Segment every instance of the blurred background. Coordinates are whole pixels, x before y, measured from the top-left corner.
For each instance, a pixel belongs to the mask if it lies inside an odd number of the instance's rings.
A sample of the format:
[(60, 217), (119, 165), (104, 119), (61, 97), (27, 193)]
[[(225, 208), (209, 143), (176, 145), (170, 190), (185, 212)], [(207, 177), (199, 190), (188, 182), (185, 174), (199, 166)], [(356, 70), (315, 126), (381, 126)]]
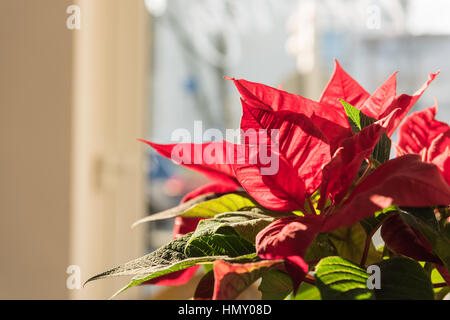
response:
[[(126, 284), (127, 278), (96, 281), (81, 289), (78, 285), (93, 275), (154, 250), (171, 239), (173, 221), (145, 224), (131, 231), (130, 224), (142, 217), (176, 205), (185, 194), (206, 181), (201, 176), (185, 170), (152, 152), (135, 138), (144, 138), (160, 143), (170, 143), (175, 130), (183, 128), (193, 133), (195, 121), (202, 121), (203, 132), (211, 127), (222, 130), (239, 128), (240, 102), (235, 88), (224, 76), (242, 78), (276, 87), (314, 99), (318, 99), (334, 68), (334, 58), (371, 93), (393, 72), (399, 71), (397, 92), (412, 94), (426, 81), (429, 73), (441, 70), (440, 74), (414, 108), (418, 110), (433, 105), (435, 96), (439, 104), (438, 120), (450, 122), (450, 2), (443, 0), (188, 0), (0, 0), (0, 139), (1, 143), (0, 190), (0, 299), (104, 299)], [(180, 288), (149, 286), (132, 289), (118, 298), (161, 299), (188, 298), (194, 290), (194, 283)]]

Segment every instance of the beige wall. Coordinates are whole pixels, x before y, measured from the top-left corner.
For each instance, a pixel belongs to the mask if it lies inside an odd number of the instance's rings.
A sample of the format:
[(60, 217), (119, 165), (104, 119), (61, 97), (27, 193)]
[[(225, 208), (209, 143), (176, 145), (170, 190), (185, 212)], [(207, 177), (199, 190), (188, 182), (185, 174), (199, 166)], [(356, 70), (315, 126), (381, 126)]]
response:
[[(104, 280), (90, 284), (84, 289), (71, 291), (66, 289), (66, 269), (70, 264), (80, 265), (82, 279), (143, 254), (143, 243), (140, 232), (130, 232), (130, 224), (144, 214), (143, 179), (142, 173), (144, 149), (134, 138), (144, 137), (145, 113), (146, 38), (146, 17), (143, 2), (139, 0), (81, 0), (75, 2), (81, 7), (82, 29), (71, 31), (66, 28), (66, 8), (75, 1), (55, 0), (0, 0), (0, 270), (0, 299), (29, 299), (106, 298), (127, 281)], [(137, 289), (127, 297), (139, 297)]]
[[(147, 15), (143, 0), (79, 0), (82, 16), (82, 27), (75, 35), (74, 85), (73, 140), (72, 182), (71, 263), (81, 266), (84, 279), (144, 254), (143, 229), (131, 231), (130, 225), (145, 214), (144, 199), (144, 145), (135, 139), (145, 136), (145, 131), (148, 87), (145, 83), (148, 73), (147, 67), (148, 53), (148, 32)], [(126, 284), (127, 279), (99, 280), (87, 285), (83, 290), (70, 292), (73, 299), (107, 298)], [(118, 298), (138, 298), (140, 290), (134, 288)]]
[(53, 0), (0, 0), (0, 186), (0, 299), (31, 298), (68, 298), (68, 293), (65, 286), (66, 270), (69, 258), (69, 192), (71, 121), (72, 33), (65, 26), (65, 10), (70, 1)]

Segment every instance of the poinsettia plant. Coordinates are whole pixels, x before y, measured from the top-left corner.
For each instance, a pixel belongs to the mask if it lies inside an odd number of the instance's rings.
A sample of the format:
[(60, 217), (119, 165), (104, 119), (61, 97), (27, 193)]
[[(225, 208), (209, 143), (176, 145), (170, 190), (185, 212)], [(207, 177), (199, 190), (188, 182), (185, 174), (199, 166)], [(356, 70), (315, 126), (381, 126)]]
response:
[[(189, 193), (177, 207), (141, 219), (136, 224), (163, 219), (175, 219), (173, 241), (151, 253), (93, 277), (87, 281), (122, 275), (133, 275), (131, 281), (119, 293), (134, 286), (147, 284), (178, 285), (187, 283), (196, 272), (204, 272), (194, 295), (194, 299), (233, 299), (258, 280), (263, 299), (442, 299), (450, 290), (450, 126), (435, 119), (437, 106), (413, 113), (400, 124), (437, 74), (431, 74), (423, 86), (412, 95), (396, 94), (396, 72), (391, 76), (371, 95), (364, 89), (336, 62), (335, 71), (318, 102), (261, 84), (239, 79), (231, 79), (240, 93), (243, 111), (240, 128), (243, 135), (240, 142), (216, 141), (200, 144), (183, 143), (163, 145), (144, 141), (162, 155), (209, 178), (211, 183)], [(390, 159), (391, 137), (399, 126), (399, 141), (395, 145), (396, 157)], [(376, 248), (371, 240), (379, 229), (385, 244)], [(379, 279), (371, 280), (371, 270), (379, 271)]]

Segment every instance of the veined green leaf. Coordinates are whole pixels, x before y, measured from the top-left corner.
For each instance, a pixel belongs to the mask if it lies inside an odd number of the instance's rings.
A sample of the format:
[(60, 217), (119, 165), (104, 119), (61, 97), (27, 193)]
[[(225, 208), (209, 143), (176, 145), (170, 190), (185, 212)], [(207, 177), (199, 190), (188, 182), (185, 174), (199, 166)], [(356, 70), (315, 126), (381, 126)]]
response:
[(411, 259), (398, 257), (381, 261), (376, 264), (379, 268), (380, 285), (380, 289), (368, 289), (367, 282), (370, 276), (364, 269), (348, 260), (336, 256), (322, 259), (316, 267), (315, 277), (317, 286), (323, 299), (376, 299), (380, 300), (389, 299), (434, 299), (434, 294), (432, 285), (428, 276), (419, 263)]
[(123, 291), (129, 288), (154, 278), (200, 264), (210, 264), (219, 259), (229, 262), (251, 262), (260, 260), (255, 253), (248, 253), (240, 256), (232, 257), (225, 255), (214, 255), (208, 256), (190, 257), (185, 254), (185, 249), (188, 242), (192, 235), (192, 232), (177, 239), (147, 255), (136, 259), (97, 275), (87, 280), (85, 284), (94, 280), (118, 276), (132, 275), (134, 276), (128, 285), (116, 293), (113, 297)]
[(255, 250), (254, 244), (257, 233), (274, 220), (274, 218), (255, 212), (249, 211), (247, 212), (237, 212), (220, 214), (213, 218), (200, 221), (195, 231), (192, 235), (186, 246), (185, 251), (186, 255), (191, 257), (198, 256), (213, 255), (211, 254), (220, 255), (237, 256), (254, 252)]
[(232, 262), (241, 263), (258, 261), (259, 259), (255, 253), (232, 258), (227, 256), (215, 256), (192, 258), (188, 258), (174, 264), (167, 268), (159, 270), (153, 273), (146, 275), (140, 275), (133, 277), (129, 284), (122, 289), (115, 293), (111, 298), (132, 287), (140, 284), (144, 282), (163, 275), (184, 269), (195, 265), (202, 264), (212, 263), (217, 260), (222, 260), (228, 262)]
[(367, 288), (367, 280), (369, 276), (364, 269), (348, 260), (338, 256), (323, 258), (316, 266), (315, 277), (317, 286), (321, 294), (322, 299), (341, 300), (341, 299), (348, 300), (373, 299), (374, 295), (372, 291)]

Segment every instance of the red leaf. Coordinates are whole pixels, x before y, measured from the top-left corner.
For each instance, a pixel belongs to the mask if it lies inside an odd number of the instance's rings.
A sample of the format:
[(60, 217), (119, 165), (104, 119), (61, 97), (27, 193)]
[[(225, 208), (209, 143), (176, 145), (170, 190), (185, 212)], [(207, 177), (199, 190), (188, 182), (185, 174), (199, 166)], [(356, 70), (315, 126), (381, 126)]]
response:
[(177, 216), (174, 221), (173, 234), (173, 238), (175, 239), (187, 233), (195, 231), (196, 228), (200, 220), (204, 219), (203, 218), (199, 218), (183, 217)]
[(434, 162), (435, 159), (445, 153), (449, 154), (448, 153), (449, 148), (450, 150), (450, 129), (449, 127), (446, 131), (438, 135), (431, 143), (427, 151), (426, 160), (426, 161), (430, 162)]
[(225, 141), (219, 142), (212, 142), (201, 144), (185, 143), (169, 144), (163, 145), (143, 140), (139, 140), (154, 148), (159, 154), (179, 164), (201, 173), (213, 180), (229, 184), (234, 184), (238, 186), (237, 182), (234, 176), (232, 167), (227, 158), (227, 153), (228, 149), (233, 147), (233, 145)]
[(420, 261), (428, 261), (436, 263), (442, 263), (440, 259), (432, 253), (432, 247), (420, 231), (414, 229), (407, 225), (399, 215), (396, 214), (389, 217), (383, 224), (381, 230), (381, 235), (387, 246), (395, 252)]
[(364, 103), (360, 109), (364, 114), (371, 117), (375, 119), (380, 119), (381, 114), (383, 114), (384, 110), (391, 104), (396, 95), (396, 72), (392, 75), (371, 95)]
[(190, 280), (197, 270), (199, 266), (195, 266), (182, 270), (181, 270), (168, 274), (143, 282), (141, 285), (148, 285), (153, 284), (151, 285), (172, 286), (177, 286), (185, 284)]
[(320, 191), (321, 196), (318, 204), (319, 210), (323, 208), (327, 199), (330, 199), (332, 205), (338, 204), (344, 198), (354, 181), (364, 159), (369, 158), (372, 153), (375, 146), (386, 128), (390, 126), (394, 117), (396, 110), (386, 118), (378, 121), (371, 125), (362, 129), (360, 132), (353, 136), (344, 140), (341, 147), (335, 154), (329, 164), (326, 165), (323, 170), (323, 180)]
[(307, 249), (315, 238), (321, 227), (323, 220), (323, 216), (307, 215), (303, 217), (286, 217), (275, 221), (259, 232), (256, 238), (256, 249), (259, 256), (264, 259), (285, 259), (285, 264), (286, 270), (289, 274), (293, 282), (295, 292), (308, 272), (308, 266), (303, 257)]
[[(298, 178), (297, 172), (293, 169), (291, 164), (274, 150), (272, 150), (272, 155), (278, 159), (278, 171), (274, 174), (261, 175), (261, 170), (263, 167), (260, 163), (236, 164), (234, 166), (235, 176), (246, 191), (261, 205), (272, 210), (285, 211), (303, 209), (305, 201), (305, 186), (303, 181)], [(258, 150), (253, 150), (254, 154), (251, 158), (257, 158)]]
[(315, 101), (303, 97), (299, 95), (293, 94), (257, 83), (250, 82), (242, 79), (232, 79), (241, 95), (242, 99), (249, 107), (264, 109), (268, 111), (289, 111), (302, 114), (311, 119), (320, 130), (325, 133), (333, 151), (336, 149), (342, 139), (351, 135), (352, 133), (344, 109), (340, 104), (333, 108), (330, 108)]
[(260, 277), (266, 271), (278, 264), (282, 263), (282, 260), (261, 261), (253, 263), (246, 263), (242, 264), (236, 263), (228, 263), (222, 260), (216, 260), (214, 264), (214, 273), (215, 283), (214, 287), (213, 300), (229, 300), (234, 299)]
[(432, 162), (434, 164), (438, 167), (447, 183), (450, 185), (450, 147), (447, 147), (445, 151), (433, 159)]
[(407, 153), (411, 153), (420, 154), (423, 149), (428, 149), (436, 137), (445, 132), (450, 130), (448, 124), (438, 121), (434, 119), (437, 112), (437, 105), (417, 112), (412, 113), (399, 128), (399, 139), (398, 146)]
[(270, 143), (276, 143), (271, 140), (270, 132), (275, 129), (278, 130), (276, 145), (278, 146), (280, 155), (285, 159), (285, 162), (291, 164), (299, 179), (303, 180), (306, 187), (307, 194), (310, 195), (319, 187), (322, 177), (322, 168), (330, 159), (330, 147), (325, 136), (314, 124), (310, 119), (303, 114), (296, 113), (288, 111), (282, 111), (274, 112), (252, 107), (242, 100), (243, 114), (241, 122), (241, 129), (247, 132), (252, 129), (258, 130), (261, 129), (268, 130), (267, 135)]
[(413, 96), (403, 94), (395, 98), (389, 106), (380, 114), (379, 118), (383, 118), (389, 114), (395, 109), (400, 108), (400, 112), (397, 114), (396, 118), (392, 127), (387, 133), (390, 138), (403, 119), (408, 113), (412, 107), (418, 100), (422, 95), (429, 85), (435, 78), (439, 73), (439, 72), (435, 73), (429, 74), (429, 78), (422, 87), (413, 94)]
[(359, 85), (359, 83), (352, 78), (348, 73), (347, 74), (335, 58), (335, 70), (330, 80), (321, 96), (319, 102), (327, 107), (327, 109), (336, 109), (341, 110), (339, 99), (345, 100), (345, 101), (358, 108), (370, 97), (369, 93)]
[(393, 204), (400, 206), (411, 207), (425, 207), (439, 205), (448, 205), (450, 202), (450, 188), (443, 178), (436, 166), (422, 161), (418, 155), (407, 155), (387, 161), (380, 166), (359, 184), (355, 188), (350, 196), (344, 203), (341, 209), (330, 215), (326, 219), (322, 231), (330, 231), (342, 226), (348, 226), (367, 217), (380, 210), (388, 207)]
[(259, 256), (264, 259), (280, 259), (295, 255), (303, 256), (306, 250), (314, 239), (323, 221), (322, 216), (308, 214), (303, 217), (295, 216), (284, 217), (273, 222), (258, 233), (256, 240), (256, 249)]

